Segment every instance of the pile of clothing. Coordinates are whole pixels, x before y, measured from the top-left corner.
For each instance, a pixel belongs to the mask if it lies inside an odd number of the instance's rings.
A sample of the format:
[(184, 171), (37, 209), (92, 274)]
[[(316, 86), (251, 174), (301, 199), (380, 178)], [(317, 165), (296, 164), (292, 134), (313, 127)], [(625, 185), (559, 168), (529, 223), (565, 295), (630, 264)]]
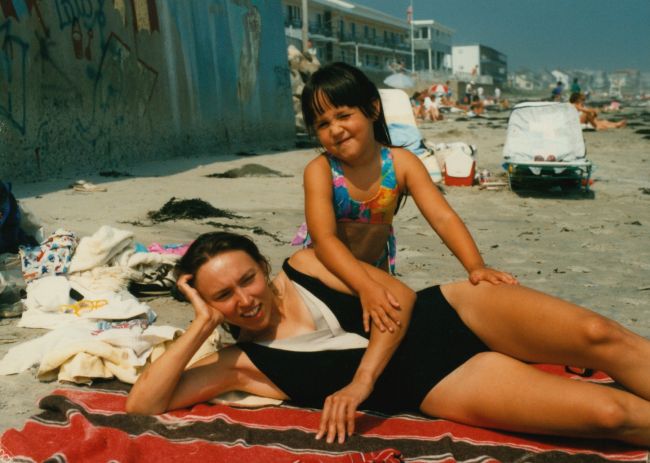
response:
[(103, 225), (96, 233), (79, 240), (74, 232), (62, 229), (56, 231), (36, 246), (20, 246), (18, 250), (23, 278), (26, 283), (26, 297), (20, 301), (24, 307), (18, 326), (51, 330), (47, 334), (13, 347), (0, 362), (0, 374), (13, 374), (35, 367), (38, 379), (67, 381), (88, 384), (95, 378), (115, 378), (128, 383), (133, 383), (146, 364), (161, 354), (168, 343), (183, 331), (174, 327), (153, 325), (156, 315), (150, 307), (135, 296), (167, 294), (176, 284), (171, 270), (188, 246), (182, 245), (163, 246), (156, 243), (147, 248), (134, 242), (133, 233)]

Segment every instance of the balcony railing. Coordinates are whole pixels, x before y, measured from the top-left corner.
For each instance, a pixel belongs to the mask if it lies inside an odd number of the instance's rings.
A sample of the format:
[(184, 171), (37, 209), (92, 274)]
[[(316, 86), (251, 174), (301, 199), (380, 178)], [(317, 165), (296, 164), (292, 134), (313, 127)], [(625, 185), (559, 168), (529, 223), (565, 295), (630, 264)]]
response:
[(316, 35), (321, 35), (327, 37), (332, 37), (332, 30), (331, 25), (326, 25), (321, 23), (313, 22), (309, 22), (309, 33)]
[(300, 28), (302, 27), (302, 20), (298, 18), (295, 18), (291, 19), (285, 19), (284, 24), (285, 27)]
[(360, 44), (371, 45), (386, 48), (393, 49), (406, 50), (410, 50), (410, 44), (402, 42), (393, 41), (389, 40), (385, 40), (381, 37), (363, 37), (358, 35), (339, 33), (337, 38), (342, 42), (352, 42)]

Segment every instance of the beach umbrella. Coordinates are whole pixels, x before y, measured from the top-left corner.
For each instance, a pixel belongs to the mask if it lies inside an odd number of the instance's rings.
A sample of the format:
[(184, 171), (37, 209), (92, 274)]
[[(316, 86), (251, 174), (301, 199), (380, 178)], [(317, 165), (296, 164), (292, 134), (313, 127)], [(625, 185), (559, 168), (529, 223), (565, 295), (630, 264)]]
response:
[(407, 75), (403, 73), (394, 73), (385, 78), (383, 82), (387, 85), (394, 88), (402, 89), (413, 88), (415, 84), (412, 78)]
[(435, 84), (431, 86), (430, 91), (429, 89), (430, 94), (442, 95), (446, 95), (448, 92), (448, 88), (446, 85), (442, 84)]

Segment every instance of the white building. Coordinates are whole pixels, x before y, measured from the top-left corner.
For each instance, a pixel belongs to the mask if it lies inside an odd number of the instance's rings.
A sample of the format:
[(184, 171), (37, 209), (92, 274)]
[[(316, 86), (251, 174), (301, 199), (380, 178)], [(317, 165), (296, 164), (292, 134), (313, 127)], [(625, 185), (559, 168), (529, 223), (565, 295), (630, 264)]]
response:
[(454, 31), (438, 22), (431, 19), (425, 20), (413, 20), (413, 39), (415, 54), (415, 69), (431, 71), (438, 70), (451, 71), (451, 42)]
[[(321, 63), (341, 61), (369, 70), (388, 70), (400, 64), (409, 71), (412, 67), (411, 26), (405, 18), (397, 18), (380, 11), (342, 0), (308, 0), (308, 37), (312, 42)], [(432, 20), (413, 22), (415, 70), (443, 69), (450, 67), (451, 42), (452, 30)], [(282, 0), (287, 43), (302, 49), (302, 0)]]
[(452, 69), (454, 74), (465, 80), (481, 80), (480, 77), (490, 76), (495, 85), (502, 85), (507, 82), (507, 56), (504, 54), (492, 48), (478, 44), (473, 45), (452, 46)]

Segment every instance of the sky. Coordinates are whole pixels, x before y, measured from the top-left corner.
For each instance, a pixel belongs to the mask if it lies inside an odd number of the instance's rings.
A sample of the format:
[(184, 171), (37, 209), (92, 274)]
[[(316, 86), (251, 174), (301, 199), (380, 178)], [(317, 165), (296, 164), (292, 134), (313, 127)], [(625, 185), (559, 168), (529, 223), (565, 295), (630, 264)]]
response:
[[(452, 40), (453, 45), (483, 44), (507, 55), (509, 72), (524, 68), (535, 70), (552, 69), (568, 70), (589, 69), (609, 71), (632, 68), (650, 72), (650, 0), (413, 0), (414, 19), (433, 19), (455, 31)], [(350, 0), (354, 3), (370, 7), (406, 19), (406, 11), (411, 0)]]

